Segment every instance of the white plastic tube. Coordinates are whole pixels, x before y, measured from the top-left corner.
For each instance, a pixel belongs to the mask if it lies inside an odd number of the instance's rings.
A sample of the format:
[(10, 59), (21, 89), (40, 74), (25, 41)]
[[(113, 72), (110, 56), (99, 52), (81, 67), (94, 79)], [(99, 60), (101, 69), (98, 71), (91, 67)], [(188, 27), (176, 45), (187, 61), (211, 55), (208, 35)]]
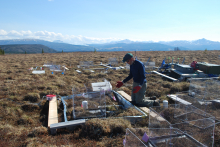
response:
[(163, 106), (164, 108), (168, 108), (168, 101), (167, 100), (163, 100)]
[(83, 109), (88, 109), (88, 102), (86, 101), (82, 101), (82, 105)]

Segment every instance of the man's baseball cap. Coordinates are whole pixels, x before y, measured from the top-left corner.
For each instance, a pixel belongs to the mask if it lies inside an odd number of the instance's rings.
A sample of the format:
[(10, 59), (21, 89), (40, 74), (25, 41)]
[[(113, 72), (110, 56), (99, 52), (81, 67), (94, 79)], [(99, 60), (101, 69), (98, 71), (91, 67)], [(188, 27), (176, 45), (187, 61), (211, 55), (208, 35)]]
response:
[(133, 57), (134, 56), (130, 53), (127, 53), (124, 57), (122, 61), (123, 62), (125, 62)]

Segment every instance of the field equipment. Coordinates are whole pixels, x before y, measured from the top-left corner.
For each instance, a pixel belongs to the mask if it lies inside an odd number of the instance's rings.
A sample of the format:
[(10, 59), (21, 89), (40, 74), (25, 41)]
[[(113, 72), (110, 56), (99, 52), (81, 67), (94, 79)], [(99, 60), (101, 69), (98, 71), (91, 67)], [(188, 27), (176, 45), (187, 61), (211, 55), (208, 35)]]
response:
[[(184, 64), (185, 60), (185, 57), (180, 65), (179, 61), (179, 57), (178, 60), (178, 62), (174, 63), (173, 62), (173, 57), (171, 63), (165, 63), (166, 59), (166, 57), (162, 62), (160, 68), (159, 66), (158, 71), (150, 71), (152, 72), (163, 76), (169, 79), (174, 78), (180, 80), (180, 81), (185, 80), (188, 78), (200, 78), (215, 77), (219, 77), (220, 73), (220, 65), (207, 63), (205, 62), (200, 62), (194, 61), (189, 65)], [(173, 67), (172, 69), (172, 65), (174, 65)]]
[[(163, 73), (164, 72), (170, 69), (171, 69), (171, 67), (173, 64), (173, 60), (172, 58), (172, 63), (165, 63), (166, 59), (166, 56), (165, 58), (162, 62), (160, 68), (159, 66), (158, 71)], [(161, 70), (164, 69), (164, 71)]]
[(203, 71), (205, 74), (209, 74), (209, 76), (217, 74), (219, 75), (220, 73), (220, 65), (215, 64), (211, 64), (203, 62), (198, 62), (196, 65), (196, 69)]
[[(172, 70), (172, 65), (174, 65), (174, 66), (179, 64), (179, 59), (178, 57), (178, 62), (174, 63), (173, 64), (173, 59), (172, 57), (172, 62), (170, 63), (165, 63), (166, 59), (166, 56), (165, 58), (162, 62), (160, 68), (159, 66), (158, 71), (163, 73), (170, 70), (171, 68)], [(185, 57), (182, 62), (183, 65), (185, 61)], [(164, 71), (161, 70), (164, 69)]]
[(45, 69), (44, 71), (42, 67), (39, 67), (39, 70), (38, 67), (35, 68), (31, 68), (33, 69), (32, 74), (45, 74)]

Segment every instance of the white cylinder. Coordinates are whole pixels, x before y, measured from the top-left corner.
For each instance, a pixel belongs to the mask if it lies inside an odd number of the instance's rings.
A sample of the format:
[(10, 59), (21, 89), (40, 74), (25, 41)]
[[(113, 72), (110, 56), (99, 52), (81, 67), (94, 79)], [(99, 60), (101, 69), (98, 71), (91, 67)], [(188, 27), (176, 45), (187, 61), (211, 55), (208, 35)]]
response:
[(86, 101), (82, 101), (82, 106), (84, 109), (88, 109), (88, 102)]
[(163, 106), (164, 108), (168, 108), (168, 101), (167, 100), (163, 100)]

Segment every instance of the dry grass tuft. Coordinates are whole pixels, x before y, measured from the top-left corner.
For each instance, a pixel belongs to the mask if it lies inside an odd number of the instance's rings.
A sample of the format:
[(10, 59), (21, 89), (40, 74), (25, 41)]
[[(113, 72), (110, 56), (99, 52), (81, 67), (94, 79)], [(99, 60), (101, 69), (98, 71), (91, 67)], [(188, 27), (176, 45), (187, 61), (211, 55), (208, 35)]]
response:
[(3, 133), (4, 131), (4, 134), (10, 134), (18, 129), (16, 128), (18, 127), (15, 127), (9, 124), (5, 124), (7, 125), (0, 125), (0, 129)]
[(109, 136), (120, 134), (124, 134), (126, 129), (126, 128), (131, 127), (131, 125), (129, 121), (122, 119), (90, 119), (92, 120), (88, 120), (85, 125), (82, 129), (80, 136), (88, 136), (89, 138), (99, 140), (100, 137), (103, 136)]
[(35, 137), (44, 135), (48, 135), (48, 129), (47, 128), (43, 126), (38, 126), (40, 127), (36, 127), (27, 135), (30, 137)]
[(148, 127), (149, 121), (149, 117), (147, 116), (143, 116), (141, 120), (136, 122), (137, 123), (135, 123), (133, 128), (143, 128), (141, 127), (145, 128), (143, 127)]
[(40, 94), (38, 93), (27, 93), (29, 94), (25, 95), (24, 100), (26, 101), (35, 102), (39, 101), (40, 97)]
[(162, 111), (161, 111), (160, 115), (164, 117), (168, 122), (173, 123), (175, 122), (174, 117), (174, 111), (176, 111), (176, 109), (174, 108), (170, 108), (166, 109)]
[(136, 109), (131, 107), (132, 108), (128, 108), (125, 112), (124, 110), (123, 112), (118, 114), (117, 117), (128, 116), (139, 116), (143, 114), (141, 113), (137, 110)]
[(18, 125), (30, 125), (34, 123), (34, 119), (33, 121), (31, 117), (26, 115), (22, 115), (21, 117), (17, 122)]
[(21, 106), (23, 108), (21, 109), (27, 112), (33, 112), (39, 110), (39, 106), (38, 105), (30, 104), (25, 104)]

